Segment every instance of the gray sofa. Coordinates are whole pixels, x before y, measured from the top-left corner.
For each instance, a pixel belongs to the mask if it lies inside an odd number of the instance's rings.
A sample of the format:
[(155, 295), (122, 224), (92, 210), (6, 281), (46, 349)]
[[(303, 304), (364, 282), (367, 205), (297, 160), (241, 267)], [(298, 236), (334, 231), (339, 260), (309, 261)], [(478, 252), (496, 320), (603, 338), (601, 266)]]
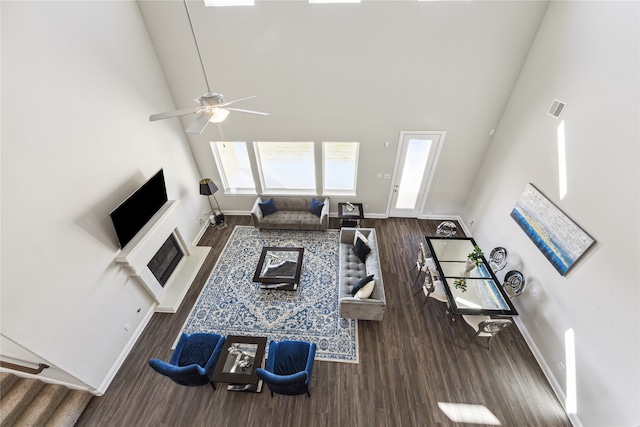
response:
[[(378, 251), (377, 236), (374, 228), (342, 228), (340, 232), (339, 263), (339, 317), (345, 318), (382, 321), (386, 305), (386, 301)], [(374, 275), (375, 284), (374, 289), (369, 298), (361, 299), (350, 295), (354, 284), (368, 275)], [(363, 234), (368, 240), (367, 244), (371, 250), (367, 256), (364, 263), (352, 252), (356, 230)]]
[(256, 228), (275, 229), (312, 230), (326, 230), (329, 226), (329, 198), (325, 198), (320, 217), (317, 216), (310, 212), (311, 203), (312, 197), (287, 196), (273, 197), (277, 212), (264, 216), (258, 203), (264, 202), (263, 198), (258, 197), (251, 211), (251, 215)]

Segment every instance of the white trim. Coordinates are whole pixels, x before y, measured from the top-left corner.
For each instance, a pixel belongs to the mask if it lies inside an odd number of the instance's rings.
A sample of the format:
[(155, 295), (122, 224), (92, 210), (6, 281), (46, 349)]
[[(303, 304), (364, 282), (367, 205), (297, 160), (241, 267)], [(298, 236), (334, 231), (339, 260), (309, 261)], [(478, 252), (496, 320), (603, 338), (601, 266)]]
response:
[[(323, 195), (342, 197), (355, 197), (358, 186), (357, 185), (357, 180), (359, 164), (359, 154), (360, 142), (352, 141), (323, 141), (320, 143), (321, 155), (321, 181), (320, 185)], [(325, 187), (327, 174), (326, 149), (326, 144), (355, 144), (356, 149), (355, 152), (355, 159), (353, 181), (353, 187), (347, 190), (343, 190)]]
[(155, 313), (156, 305), (152, 304), (134, 332), (132, 333), (131, 337), (125, 346), (100, 385), (97, 390), (88, 390), (93, 394), (100, 396), (103, 395), (126, 359), (137, 341), (146, 327), (154, 313)]
[[(316, 143), (313, 141), (254, 141), (253, 145), (258, 173), (260, 179), (261, 195), (269, 195), (286, 194), (284, 195), (296, 194), (309, 195), (317, 193), (318, 186), (316, 164)], [(287, 144), (291, 146), (303, 144), (310, 144), (311, 154), (312, 155), (311, 166), (313, 169), (313, 187), (291, 189), (287, 188), (276, 188), (268, 187), (265, 182), (265, 173), (261, 156), (261, 143), (262, 145), (262, 150), (266, 152), (271, 145), (278, 144)]]
[[(511, 318), (516, 324), (529, 348), (534, 356), (543, 373), (566, 414), (574, 427), (584, 427), (576, 413), (568, 413), (566, 410), (566, 395), (536, 344), (519, 316), (515, 316)], [(436, 216), (428, 215), (424, 219), (440, 219), (457, 220), (467, 236), (472, 236), (463, 220), (458, 215), (442, 216)]]
[(513, 317), (513, 318), (524, 339), (539, 365), (551, 387), (568, 417), (574, 427), (583, 427), (583, 425), (577, 414), (574, 413), (570, 414), (566, 412), (566, 396), (564, 391), (556, 379), (551, 369), (542, 355), (535, 342), (529, 333), (525, 325), (519, 317)]
[(431, 167), (427, 172), (428, 174), (425, 179), (424, 188), (419, 196), (419, 200), (417, 210), (418, 214), (416, 218), (420, 218), (420, 212), (423, 212), (425, 206), (435, 173), (444, 142), (446, 137), (447, 131), (400, 131), (399, 141), (397, 148), (396, 155), (389, 193), (386, 211), (387, 217), (391, 214), (393, 197), (400, 162), (403, 149), (405, 136), (410, 135), (439, 135), (438, 139), (434, 142), (435, 149), (431, 163)]
[[(203, 220), (203, 223), (200, 229), (191, 243), (194, 247), (198, 245), (199, 242), (204, 235), (210, 224), (211, 224), (209, 219), (208, 218), (205, 220)], [(208, 216), (210, 215), (212, 214), (208, 214)]]

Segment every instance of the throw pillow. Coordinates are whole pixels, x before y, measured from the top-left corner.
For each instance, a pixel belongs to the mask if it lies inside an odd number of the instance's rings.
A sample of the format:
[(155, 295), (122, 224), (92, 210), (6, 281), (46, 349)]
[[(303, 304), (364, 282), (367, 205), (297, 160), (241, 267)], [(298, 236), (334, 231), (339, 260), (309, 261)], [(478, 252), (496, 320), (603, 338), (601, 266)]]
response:
[(358, 230), (355, 231), (354, 242), (354, 246), (357, 242), (357, 241), (359, 237), (365, 244), (368, 244), (368, 238)]
[(362, 288), (371, 281), (373, 280), (373, 275), (370, 275), (366, 277), (361, 279), (357, 282), (354, 285), (352, 289), (351, 294), (353, 296)]
[(277, 209), (274, 202), (273, 198), (263, 202), (259, 202), (259, 205), (262, 212), (264, 216), (270, 215), (271, 214), (277, 212)]
[(324, 206), (324, 202), (321, 201), (314, 198), (312, 198), (310, 209), (310, 212), (319, 217), (321, 216), (321, 213)]
[(360, 239), (358, 237), (354, 246), (352, 250), (357, 257), (364, 263), (366, 259), (366, 257), (370, 252), (371, 250), (369, 246)]
[(355, 297), (362, 299), (364, 299), (369, 298), (373, 291), (374, 290), (375, 282), (374, 280), (371, 280), (364, 286), (355, 294)]

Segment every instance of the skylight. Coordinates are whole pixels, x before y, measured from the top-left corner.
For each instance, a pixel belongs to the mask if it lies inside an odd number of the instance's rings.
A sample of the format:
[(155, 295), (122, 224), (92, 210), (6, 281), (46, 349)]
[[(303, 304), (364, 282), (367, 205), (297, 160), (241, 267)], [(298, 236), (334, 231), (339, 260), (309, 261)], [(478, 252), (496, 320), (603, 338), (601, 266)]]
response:
[(242, 6), (252, 6), (255, 4), (254, 0), (204, 0), (205, 6)]

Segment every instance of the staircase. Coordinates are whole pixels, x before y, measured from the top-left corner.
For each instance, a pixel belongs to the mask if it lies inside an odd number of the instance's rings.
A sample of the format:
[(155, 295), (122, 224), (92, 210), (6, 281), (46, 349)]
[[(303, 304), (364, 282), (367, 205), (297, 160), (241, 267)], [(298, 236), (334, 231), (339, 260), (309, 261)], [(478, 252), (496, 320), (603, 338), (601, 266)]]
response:
[(61, 385), (49, 384), (30, 378), (22, 378), (7, 372), (0, 372), (0, 426), (4, 427), (15, 426), (45, 426), (49, 427), (74, 426), (76, 422), (93, 396), (88, 391), (71, 390)]

